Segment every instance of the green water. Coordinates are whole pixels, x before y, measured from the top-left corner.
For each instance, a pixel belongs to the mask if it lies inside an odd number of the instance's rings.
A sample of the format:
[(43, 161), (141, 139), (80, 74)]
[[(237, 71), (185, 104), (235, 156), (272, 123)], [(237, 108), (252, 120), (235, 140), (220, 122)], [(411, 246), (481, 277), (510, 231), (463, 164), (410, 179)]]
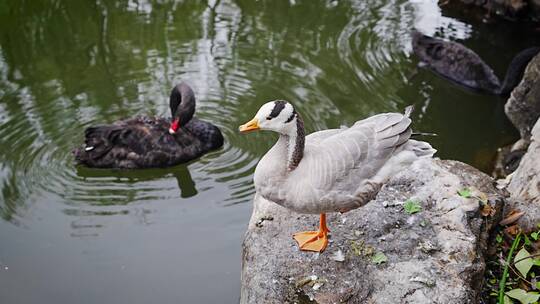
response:
[[(406, 105), (415, 104), (415, 129), (440, 134), (430, 140), (441, 158), (459, 159), (488, 172), (495, 148), (511, 141), (516, 135), (502, 113), (503, 99), (464, 91), (426, 71), (415, 69), (416, 62), (410, 53), (410, 29), (415, 25), (428, 33), (439, 32), (445, 37), (463, 39), (502, 75), (514, 52), (537, 41), (523, 39), (518, 25), (486, 25), (472, 20), (441, 16), (434, 3), (398, 1), (276, 1), (272, 0), (208, 1), (4, 1), (0, 2), (0, 303), (237, 303), (240, 284), (241, 243), (251, 212), (252, 174), (257, 161), (274, 142), (275, 135), (261, 133), (241, 136), (236, 132), (238, 125), (250, 119), (262, 103), (276, 98), (291, 100), (303, 116), (309, 131), (338, 127), (382, 111), (401, 111)], [(223, 148), (186, 165), (165, 169), (130, 171), (99, 170), (75, 167), (70, 150), (82, 142), (83, 130), (88, 126), (141, 114), (168, 115), (167, 94), (180, 79), (191, 84), (198, 98), (197, 116), (220, 126), (227, 141)]]

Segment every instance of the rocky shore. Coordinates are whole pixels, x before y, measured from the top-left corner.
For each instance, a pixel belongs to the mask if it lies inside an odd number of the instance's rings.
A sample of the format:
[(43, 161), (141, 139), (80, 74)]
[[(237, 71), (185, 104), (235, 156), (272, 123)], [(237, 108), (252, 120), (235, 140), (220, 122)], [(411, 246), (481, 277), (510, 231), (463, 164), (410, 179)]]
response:
[(520, 228), (526, 231), (534, 229), (540, 221), (540, 123), (540, 55), (537, 55), (529, 64), (521, 82), (513, 91), (505, 106), (505, 112), (521, 135), (521, 139), (511, 146), (510, 152), (520, 154), (517, 170), (506, 173), (511, 173), (502, 184), (506, 186), (509, 195), (505, 211), (506, 215), (512, 212), (523, 212), (523, 216), (517, 222)]

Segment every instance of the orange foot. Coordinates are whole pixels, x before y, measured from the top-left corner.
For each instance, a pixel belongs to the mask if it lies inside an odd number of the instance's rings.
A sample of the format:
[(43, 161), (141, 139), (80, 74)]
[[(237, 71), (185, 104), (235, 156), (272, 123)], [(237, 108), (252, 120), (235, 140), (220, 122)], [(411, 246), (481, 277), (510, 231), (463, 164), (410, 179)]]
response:
[(329, 231), (326, 225), (326, 218), (325, 214), (321, 214), (320, 219), (320, 226), (318, 231), (308, 231), (296, 233), (292, 236), (298, 243), (300, 250), (309, 251), (320, 252), (324, 251), (328, 244), (328, 240), (327, 235)]
[(300, 232), (293, 235), (294, 238), (298, 243), (300, 249), (306, 251), (323, 252), (327, 246), (328, 242), (326, 234), (320, 235), (320, 231), (307, 231), (305, 232)]

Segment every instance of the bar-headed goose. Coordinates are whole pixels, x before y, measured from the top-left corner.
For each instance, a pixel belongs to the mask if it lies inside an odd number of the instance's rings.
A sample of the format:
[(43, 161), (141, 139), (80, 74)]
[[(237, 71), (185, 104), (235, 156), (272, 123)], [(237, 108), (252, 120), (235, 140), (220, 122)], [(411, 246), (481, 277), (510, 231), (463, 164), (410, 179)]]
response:
[(320, 226), (318, 231), (309, 231), (293, 234), (301, 250), (321, 252), (327, 247), (327, 229), (325, 212), (345, 212), (363, 205), (370, 201), (377, 193), (383, 183), (396, 173), (408, 166), (417, 159), (432, 156), (436, 151), (428, 143), (409, 139), (412, 133), (410, 126), (411, 121), (409, 117), (412, 107), (406, 109), (405, 114), (397, 113), (379, 114), (357, 122), (350, 128), (324, 130), (305, 136), (303, 121), (292, 105), (288, 101), (276, 100), (263, 105), (252, 120), (238, 128), (242, 133), (257, 130), (271, 130), (280, 134), (278, 141), (264, 156), (257, 165), (254, 176), (255, 190), (266, 199), (299, 213), (320, 214)]

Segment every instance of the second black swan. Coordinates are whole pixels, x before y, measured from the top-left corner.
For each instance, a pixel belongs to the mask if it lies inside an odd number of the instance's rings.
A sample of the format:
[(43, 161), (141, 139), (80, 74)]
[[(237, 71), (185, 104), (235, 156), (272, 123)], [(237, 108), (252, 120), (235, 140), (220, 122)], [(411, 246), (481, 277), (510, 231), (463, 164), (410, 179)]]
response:
[(423, 64), (438, 74), (468, 88), (498, 95), (507, 96), (520, 81), (523, 76), (524, 71), (529, 61), (540, 51), (540, 47), (533, 47), (525, 49), (516, 55), (511, 62), (507, 70), (504, 80), (501, 82), (494, 72), (492, 68), (485, 63), (476, 53), (463, 45), (456, 42), (450, 42), (424, 35), (417, 31), (413, 31), (412, 36), (412, 41), (413, 51)]
[(89, 167), (130, 169), (171, 166), (197, 158), (210, 151), (223, 146), (223, 137), (219, 129), (210, 123), (193, 117), (196, 103), (194, 93), (190, 86), (182, 82), (174, 87), (170, 95), (170, 107), (172, 118), (139, 116), (135, 118), (118, 121), (112, 124), (89, 127), (85, 131), (85, 142), (83, 146), (74, 150), (76, 162)]

